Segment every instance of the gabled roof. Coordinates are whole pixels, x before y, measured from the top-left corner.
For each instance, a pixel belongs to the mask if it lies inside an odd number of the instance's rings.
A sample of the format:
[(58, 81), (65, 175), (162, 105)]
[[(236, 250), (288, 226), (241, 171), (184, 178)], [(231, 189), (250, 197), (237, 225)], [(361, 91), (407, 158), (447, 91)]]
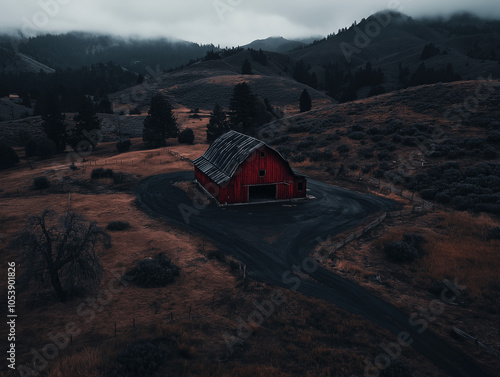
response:
[(254, 151), (259, 149), (264, 146), (274, 150), (263, 142), (250, 136), (239, 133), (235, 131), (229, 131), (217, 139), (202, 156), (193, 161), (194, 165), (210, 178), (215, 184), (221, 184), (230, 180), (238, 168)]

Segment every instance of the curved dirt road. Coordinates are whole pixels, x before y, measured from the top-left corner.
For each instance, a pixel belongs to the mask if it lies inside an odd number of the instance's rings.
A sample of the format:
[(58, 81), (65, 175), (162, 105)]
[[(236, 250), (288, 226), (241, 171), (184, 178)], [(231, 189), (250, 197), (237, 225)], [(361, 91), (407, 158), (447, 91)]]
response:
[[(361, 315), (392, 332), (395, 336), (390, 342), (397, 342), (396, 336), (402, 332), (408, 332), (414, 342), (410, 345), (450, 376), (488, 376), (481, 368), (460, 352), (451, 347), (445, 340), (428, 330), (419, 333), (420, 326), (411, 326), (408, 317), (393, 306), (375, 296), (356, 284), (341, 278), (333, 273), (314, 264), (308, 257), (309, 253), (318, 243), (318, 237), (323, 241), (364, 221), (370, 215), (393, 208), (394, 202), (382, 198), (356, 193), (313, 180), (308, 180), (309, 194), (317, 198), (306, 202), (258, 204), (242, 206), (218, 207), (212, 204), (204, 208), (192, 202), (183, 191), (173, 186), (174, 182), (193, 181), (193, 172), (180, 172), (151, 177), (141, 182), (136, 190), (138, 204), (152, 216), (159, 216), (211, 239), (223, 251), (236, 257), (247, 265), (247, 272), (252, 278), (301, 292), (305, 294), (332, 302), (348, 311)], [(306, 279), (300, 279), (294, 272), (298, 268), (310, 276)]]

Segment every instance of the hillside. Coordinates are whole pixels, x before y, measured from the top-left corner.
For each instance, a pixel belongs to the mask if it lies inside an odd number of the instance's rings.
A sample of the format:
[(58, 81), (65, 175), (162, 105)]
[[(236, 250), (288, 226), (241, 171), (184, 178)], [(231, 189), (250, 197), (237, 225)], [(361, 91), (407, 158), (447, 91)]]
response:
[(245, 58), (249, 58), (248, 52), (242, 52), (224, 59), (197, 63), (176, 71), (149, 78), (144, 84), (126, 89), (110, 96), (110, 100), (114, 103), (116, 109), (128, 108), (138, 106), (147, 107), (152, 94), (157, 90), (164, 90), (175, 106), (184, 106), (191, 109), (198, 108), (210, 111), (216, 103), (220, 103), (223, 107), (228, 107), (230, 98), (235, 85), (242, 82), (248, 82), (254, 94), (263, 99), (267, 98), (273, 106), (277, 106), (286, 112), (298, 111), (298, 100), (303, 89), (307, 88), (317, 107), (336, 102), (324, 94), (296, 81), (285, 75), (281, 75), (271, 55), (266, 67), (252, 61), (253, 75), (241, 75), (241, 64)]
[[(371, 177), (418, 193), (425, 198), (460, 208), (499, 213), (498, 202), (500, 198), (500, 171), (492, 167), (499, 163), (498, 153), (500, 138), (500, 80), (486, 81), (469, 81), (421, 86), (402, 90), (353, 102), (329, 106), (270, 123), (262, 133), (268, 137), (268, 141), (299, 167), (314, 171), (321, 176), (325, 174), (342, 179), (346, 176), (362, 178)], [(472, 179), (481, 174), (488, 176), (487, 182)], [(463, 110), (471, 103), (477, 104), (471, 111)], [(478, 174), (476, 166), (487, 170)], [(441, 182), (443, 175), (448, 178)], [(437, 181), (442, 186), (436, 187)]]
[[(384, 75), (383, 86), (387, 92), (400, 88), (402, 84), (399, 79), (399, 66), (409, 69), (412, 75), (423, 62), (427, 68), (445, 69), (450, 62), (454, 71), (465, 80), (473, 80), (480, 76), (487, 77), (491, 74), (495, 77), (500, 77), (500, 33), (499, 22), (480, 20), (480, 27), (468, 28), (464, 26), (465, 21), (452, 18), (448, 21), (415, 20), (400, 13), (392, 12), (381, 12), (362, 20), (359, 24), (340, 30), (338, 34), (333, 34), (323, 40), (286, 54), (295, 61), (302, 61), (310, 67), (309, 72), (313, 72), (317, 75), (320, 88), (325, 88), (329, 85), (327, 77), (327, 65), (334, 65), (341, 74), (352, 73), (370, 62), (375, 69), (380, 68)], [(421, 59), (421, 54), (425, 46), (432, 43), (439, 49), (436, 54), (424, 60)], [(360, 90), (357, 97), (362, 98), (367, 95)], [(337, 73), (333, 70), (330, 74)]]

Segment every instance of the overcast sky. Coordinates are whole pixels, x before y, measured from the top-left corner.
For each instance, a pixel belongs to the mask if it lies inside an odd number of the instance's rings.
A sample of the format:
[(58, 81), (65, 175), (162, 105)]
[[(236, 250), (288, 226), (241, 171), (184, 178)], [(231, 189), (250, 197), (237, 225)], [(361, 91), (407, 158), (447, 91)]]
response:
[(327, 35), (377, 11), (385, 9), (394, 9), (413, 17), (433, 15), (447, 15), (459, 11), (469, 11), (481, 16), (500, 18), (500, 0), (315, 0), (175, 0), (10, 0), (0, 0), (0, 29), (24, 29), (26, 34), (51, 32), (84, 31), (108, 33), (129, 36), (152, 37), (169, 37), (207, 44), (211, 43), (223, 46), (244, 45), (256, 39), (262, 39), (272, 36), (282, 36), (286, 38), (295, 38)]

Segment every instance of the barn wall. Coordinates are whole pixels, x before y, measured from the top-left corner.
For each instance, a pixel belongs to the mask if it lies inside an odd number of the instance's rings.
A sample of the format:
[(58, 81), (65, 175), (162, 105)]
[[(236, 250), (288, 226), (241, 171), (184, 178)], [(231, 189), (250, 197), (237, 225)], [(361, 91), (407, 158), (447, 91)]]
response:
[[(207, 176), (195, 167), (195, 177), (220, 203), (225, 204), (244, 203), (248, 202), (248, 185), (277, 184), (277, 200), (306, 197), (306, 178), (295, 176), (288, 165), (277, 152), (267, 147), (263, 147), (262, 149), (253, 153), (243, 162), (231, 180), (225, 184), (218, 186)], [(259, 176), (260, 169), (266, 171), (264, 178)], [(303, 182), (303, 189), (299, 192), (298, 187), (299, 182)], [(266, 153), (264, 157), (259, 156), (261, 151)]]
[[(248, 185), (277, 184), (277, 199), (288, 199), (306, 196), (305, 178), (295, 176), (287, 164), (277, 152), (267, 147), (263, 148), (253, 153), (242, 163), (239, 169), (229, 183), (228, 187), (235, 193), (231, 201), (226, 199), (228, 203), (234, 203), (239, 202), (244, 203), (248, 201)], [(297, 184), (299, 180), (304, 182), (303, 190), (299, 192), (297, 189)], [(261, 169), (266, 171), (264, 177), (258, 176)], [(260, 156), (260, 152), (265, 152), (264, 158)], [(226, 198), (230, 198), (232, 193), (230, 192)]]

